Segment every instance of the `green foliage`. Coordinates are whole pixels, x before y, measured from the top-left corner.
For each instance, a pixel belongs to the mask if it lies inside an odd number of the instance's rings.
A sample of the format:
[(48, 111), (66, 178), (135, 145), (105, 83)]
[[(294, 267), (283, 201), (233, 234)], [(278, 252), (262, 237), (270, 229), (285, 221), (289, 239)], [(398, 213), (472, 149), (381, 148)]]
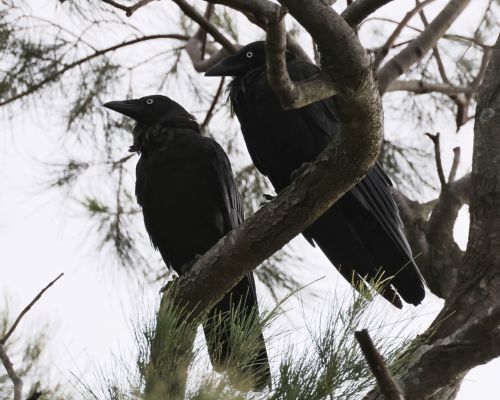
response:
[[(271, 359), (271, 368), (273, 376), (272, 387), (260, 392), (246, 392), (235, 389), (233, 383), (238, 370), (217, 373), (213, 371), (206, 355), (205, 342), (200, 331), (195, 341), (196, 328), (207, 317), (191, 318), (190, 312), (177, 305), (175, 284), (170, 284), (161, 302), (156, 321), (149, 319), (140, 328), (136, 328), (136, 340), (139, 351), (137, 370), (131, 371), (127, 366), (130, 362), (124, 362), (122, 372), (114, 379), (107, 379), (104, 374), (101, 380), (101, 391), (105, 396), (93, 395), (92, 399), (141, 400), (157, 400), (161, 399), (184, 400), (236, 399), (240, 400), (289, 399), (319, 400), (328, 399), (361, 399), (374, 384), (374, 379), (353, 334), (356, 329), (368, 328), (377, 348), (387, 360), (396, 360), (388, 365), (395, 377), (403, 372), (412, 350), (416, 345), (405, 331), (412, 317), (403, 322), (388, 325), (382, 316), (381, 307), (391, 307), (388, 303), (377, 304), (381, 297), (376, 297), (375, 302), (370, 302), (372, 293), (352, 289), (350, 293), (336, 293), (316, 311), (317, 320), (306, 324), (307, 335), (311, 340), (304, 343), (298, 342), (296, 332), (269, 334), (283, 311), (287, 300), (298, 295), (295, 291), (278, 303), (274, 309), (261, 313), (260, 321), (253, 319), (242, 325), (236, 313), (231, 315), (231, 330), (236, 333), (230, 338), (232, 348), (236, 349), (234, 357), (237, 362), (229, 365), (243, 365), (254, 353), (259, 341), (255, 340), (262, 327), (265, 331), (266, 341)], [(248, 387), (248, 383), (241, 381), (237, 386)], [(279, 341), (281, 346), (274, 346)], [(373, 283), (379, 286), (384, 283)]]

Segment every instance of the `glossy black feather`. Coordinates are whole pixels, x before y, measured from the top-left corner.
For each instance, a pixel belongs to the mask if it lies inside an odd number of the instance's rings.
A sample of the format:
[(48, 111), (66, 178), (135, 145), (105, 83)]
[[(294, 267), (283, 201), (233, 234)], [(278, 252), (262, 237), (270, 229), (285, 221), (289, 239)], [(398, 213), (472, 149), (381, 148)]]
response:
[[(371, 279), (381, 275), (394, 277), (382, 294), (397, 307), (402, 306), (393, 289), (407, 302), (417, 306), (425, 296), (424, 283), (415, 263), (403, 231), (403, 225), (390, 190), (393, 185), (378, 162), (365, 178), (304, 232), (304, 236), (312, 243), (316, 243), (347, 280), (361, 281), (360, 277)], [(278, 192), (292, 181), (292, 173), (304, 163), (314, 161), (319, 154), (338, 133), (340, 125), (336, 115), (335, 99), (331, 98), (297, 109), (283, 110), (266, 80), (264, 42), (256, 42), (244, 47), (240, 52), (216, 65), (207, 75), (222, 75), (229, 74), (235, 77), (228, 87), (232, 106), (240, 122), (243, 135), (251, 157), (259, 171), (267, 176)], [(317, 67), (288, 55), (287, 68), (292, 79), (298, 81), (313, 77), (318, 71)], [(243, 60), (250, 51), (253, 55), (242, 68)], [(240, 65), (237, 70), (232, 65)]]
[[(166, 264), (180, 274), (184, 273), (183, 268), (212, 247), (220, 239), (244, 220), (242, 201), (233, 177), (230, 163), (223, 149), (212, 139), (202, 136), (198, 125), (194, 118), (178, 104), (163, 96), (150, 96), (136, 101), (135, 107), (142, 107), (149, 111), (149, 106), (155, 105), (159, 109), (151, 113), (146, 121), (136, 116), (137, 124), (134, 130), (134, 143), (132, 150), (141, 153), (136, 169), (136, 195), (143, 212), (145, 225), (153, 246), (159, 250)], [(258, 307), (253, 274), (248, 274), (218, 303), (214, 306), (204, 327), (210, 358), (215, 369), (221, 371), (227, 369), (232, 350), (229, 343), (230, 329), (229, 323), (230, 313), (238, 313), (236, 318), (243, 323), (251, 318), (258, 318)], [(250, 365), (233, 365), (229, 366), (240, 370), (240, 378), (255, 378), (254, 388), (261, 389), (269, 383), (270, 375), (267, 355), (263, 335), (258, 336), (258, 349)], [(120, 105), (112, 101), (110, 108), (120, 111)], [(135, 115), (133, 108), (129, 113)]]

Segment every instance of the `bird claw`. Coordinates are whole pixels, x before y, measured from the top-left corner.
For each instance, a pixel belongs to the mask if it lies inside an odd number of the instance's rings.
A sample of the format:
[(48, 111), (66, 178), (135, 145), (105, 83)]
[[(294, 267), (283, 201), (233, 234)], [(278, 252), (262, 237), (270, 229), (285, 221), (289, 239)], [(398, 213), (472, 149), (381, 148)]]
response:
[(312, 163), (313, 162), (304, 162), (295, 170), (291, 173), (291, 177), (293, 181), (294, 180), (304, 172)]

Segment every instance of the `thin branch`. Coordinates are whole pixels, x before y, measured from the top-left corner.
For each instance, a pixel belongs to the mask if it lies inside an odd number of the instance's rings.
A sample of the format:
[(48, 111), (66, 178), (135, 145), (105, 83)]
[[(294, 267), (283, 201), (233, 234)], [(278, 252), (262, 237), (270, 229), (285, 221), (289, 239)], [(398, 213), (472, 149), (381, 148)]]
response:
[(13, 384), (14, 388), (14, 400), (22, 400), (22, 392), (23, 384), (22, 380), (18, 375), (15, 370), (11, 361), (7, 354), (3, 343), (0, 343), (0, 359), (7, 372), (7, 373)]
[(275, 21), (268, 22), (267, 27), (266, 45), (267, 73), (268, 80), (270, 85), (280, 101), (284, 109), (301, 107), (314, 102), (320, 100), (330, 97), (336, 93), (333, 83), (327, 78), (326, 74), (318, 73), (318, 75), (312, 79), (297, 82), (293, 82), (288, 73), (286, 63), (286, 29), (284, 18), (287, 12), (283, 6), (282, 11)]
[(415, 14), (419, 13), (424, 7), (436, 0), (427, 0), (417, 4), (413, 9), (408, 12), (402, 20), (398, 24), (393, 32), (382, 46), (377, 50), (374, 61), (374, 66), (377, 68), (386, 56), (398, 37), (409, 22), (413, 18)]
[(0, 106), (3, 106), (13, 102), (21, 98), (34, 93), (40, 89), (45, 85), (49, 83), (68, 71), (85, 63), (93, 59), (101, 56), (107, 53), (129, 46), (149, 40), (166, 39), (187, 40), (190, 38), (185, 35), (177, 34), (158, 34), (156, 35), (149, 35), (127, 41), (121, 43), (95, 52), (87, 56), (68, 64), (60, 70), (56, 71), (49, 76), (43, 79), (26, 90), (17, 94), (14, 96), (0, 101)]
[(391, 82), (404, 73), (414, 64), (424, 57), (427, 52), (434, 47), (437, 42), (446, 32), (451, 25), (469, 4), (471, 0), (451, 0), (421, 34), (409, 45), (389, 61), (380, 69), (378, 74), (380, 90), (383, 94)]
[(21, 312), (11, 327), (0, 341), (0, 345), (5, 345), (6, 342), (15, 330), (18, 325), (23, 317), (31, 308), (52, 285), (64, 275), (64, 273), (62, 273), (52, 281), (39, 292), (35, 297)]
[(341, 15), (350, 26), (357, 26), (366, 18), (380, 8), (394, 0), (357, 0), (351, 4), (343, 11)]
[(224, 84), (225, 80), (225, 77), (222, 77), (220, 81), (219, 85), (209, 108), (201, 125), (200, 126), (201, 131), (204, 132), (213, 116), (214, 111), (218, 101), (223, 91)]
[(440, 147), (440, 133), (438, 132), (434, 135), (430, 133), (426, 133), (425, 135), (431, 139), (434, 144), (435, 155), (435, 159), (437, 171), (440, 183), (442, 188), (446, 187), (447, 183), (445, 177), (442, 165)]
[(447, 185), (450, 185), (453, 181), (454, 183), (455, 179), (458, 167), (460, 163), (461, 150), (460, 147), (455, 147), (453, 150), (454, 156), (451, 168), (449, 173)]
[(404, 400), (404, 394), (398, 384), (391, 375), (381, 355), (377, 350), (366, 329), (354, 332), (355, 337), (358, 342), (368, 364), (377, 381), (379, 387), (382, 393), (387, 400)]

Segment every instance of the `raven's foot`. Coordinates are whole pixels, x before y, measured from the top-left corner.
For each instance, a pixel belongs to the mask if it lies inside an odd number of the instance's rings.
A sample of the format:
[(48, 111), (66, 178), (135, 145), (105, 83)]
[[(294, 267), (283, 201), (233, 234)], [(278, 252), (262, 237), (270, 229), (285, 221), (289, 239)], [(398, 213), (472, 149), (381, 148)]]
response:
[(263, 194), (265, 201), (261, 202), (260, 205), (261, 206), (263, 206), (269, 202), (275, 199), (278, 196), (274, 196), (269, 194)]
[(299, 176), (313, 163), (311, 162), (304, 162), (295, 170), (291, 173), (291, 177), (293, 181), (294, 180)]

